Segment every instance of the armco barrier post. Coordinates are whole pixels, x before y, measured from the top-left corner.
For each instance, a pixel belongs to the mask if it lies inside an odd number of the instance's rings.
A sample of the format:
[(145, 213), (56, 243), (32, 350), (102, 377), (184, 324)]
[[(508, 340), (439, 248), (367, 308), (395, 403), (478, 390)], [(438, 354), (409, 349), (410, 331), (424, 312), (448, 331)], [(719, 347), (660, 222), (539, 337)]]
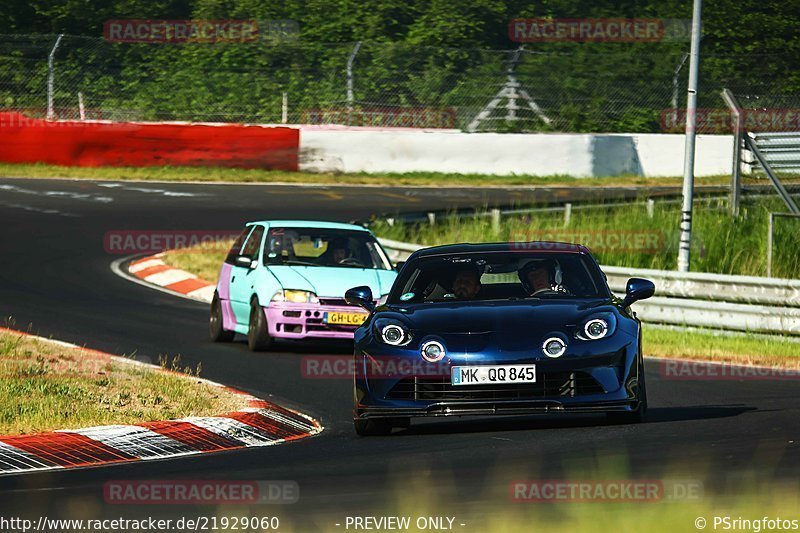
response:
[(47, 97), (47, 119), (52, 121), (55, 117), (54, 108), (54, 59), (56, 51), (63, 37), (63, 34), (59, 34), (48, 56), (48, 74)]

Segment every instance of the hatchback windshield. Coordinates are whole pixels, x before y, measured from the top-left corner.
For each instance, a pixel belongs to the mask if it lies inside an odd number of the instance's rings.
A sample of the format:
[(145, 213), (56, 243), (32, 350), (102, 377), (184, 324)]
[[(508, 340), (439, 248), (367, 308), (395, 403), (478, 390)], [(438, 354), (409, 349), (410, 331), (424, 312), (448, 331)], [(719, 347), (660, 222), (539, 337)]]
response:
[(461, 254), (420, 258), (404, 268), (389, 299), (389, 303), (453, 301), (473, 300), (478, 301), (515, 299), (590, 298), (609, 297), (607, 287), (597, 266), (588, 256), (575, 253), (543, 253), (495, 252), (478, 254)]
[(350, 230), (309, 228), (274, 228), (269, 231), (265, 245), (264, 260), (266, 265), (286, 265), (383, 269), (388, 270), (392, 268), (390, 262), (373, 236), (368, 232)]

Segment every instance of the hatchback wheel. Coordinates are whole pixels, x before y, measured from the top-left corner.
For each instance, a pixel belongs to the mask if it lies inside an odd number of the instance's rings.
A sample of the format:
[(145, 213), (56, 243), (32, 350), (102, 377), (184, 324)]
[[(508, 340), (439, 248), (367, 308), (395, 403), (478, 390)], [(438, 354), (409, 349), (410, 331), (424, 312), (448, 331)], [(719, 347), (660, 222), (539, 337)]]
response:
[(251, 304), (248, 333), (248, 345), (251, 351), (255, 352), (268, 350), (272, 347), (274, 340), (269, 334), (264, 309), (261, 307), (257, 297), (254, 297)]
[(223, 315), (221, 303), (217, 293), (215, 292), (212, 300), (209, 321), (209, 329), (210, 337), (213, 342), (231, 342), (236, 334), (232, 331), (228, 331), (223, 328)]

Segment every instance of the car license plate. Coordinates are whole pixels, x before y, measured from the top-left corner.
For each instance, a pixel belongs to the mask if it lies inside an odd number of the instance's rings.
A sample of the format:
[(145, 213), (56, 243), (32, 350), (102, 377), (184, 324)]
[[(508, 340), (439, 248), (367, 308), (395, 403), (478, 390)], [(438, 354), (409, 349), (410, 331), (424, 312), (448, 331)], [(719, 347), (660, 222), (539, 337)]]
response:
[(328, 324), (345, 325), (361, 325), (367, 316), (366, 314), (362, 313), (334, 312), (325, 312), (324, 317), (324, 322)]
[(494, 365), (490, 366), (456, 366), (451, 368), (451, 381), (452, 385), (471, 385), (488, 383), (497, 384), (526, 383), (535, 383), (536, 379), (535, 365)]

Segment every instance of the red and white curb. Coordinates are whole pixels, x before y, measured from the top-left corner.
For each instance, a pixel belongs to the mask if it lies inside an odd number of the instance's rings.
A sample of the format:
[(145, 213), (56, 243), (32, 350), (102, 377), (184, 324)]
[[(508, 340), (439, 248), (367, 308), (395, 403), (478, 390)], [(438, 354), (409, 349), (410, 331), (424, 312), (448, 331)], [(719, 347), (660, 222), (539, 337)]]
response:
[[(0, 476), (47, 470), (97, 466), (120, 463), (169, 458), (253, 447), (268, 446), (305, 438), (320, 433), (323, 428), (317, 421), (309, 416), (277, 405), (209, 380), (191, 377), (196, 380), (211, 386), (224, 388), (241, 396), (243, 408), (236, 412), (216, 416), (192, 417), (176, 420), (148, 422), (130, 425), (111, 425), (72, 430), (63, 430), (27, 435), (0, 436)], [(123, 364), (140, 365), (162, 372), (170, 372), (157, 366), (10, 329), (0, 327), (0, 331), (32, 338), (78, 351), (82, 354), (106, 357)]]
[(163, 252), (155, 255), (133, 261), (128, 265), (127, 273), (150, 285), (160, 287), (166, 290), (189, 298), (207, 303), (212, 301), (216, 284), (199, 278), (195, 275), (180, 269), (165, 264), (163, 260)]

